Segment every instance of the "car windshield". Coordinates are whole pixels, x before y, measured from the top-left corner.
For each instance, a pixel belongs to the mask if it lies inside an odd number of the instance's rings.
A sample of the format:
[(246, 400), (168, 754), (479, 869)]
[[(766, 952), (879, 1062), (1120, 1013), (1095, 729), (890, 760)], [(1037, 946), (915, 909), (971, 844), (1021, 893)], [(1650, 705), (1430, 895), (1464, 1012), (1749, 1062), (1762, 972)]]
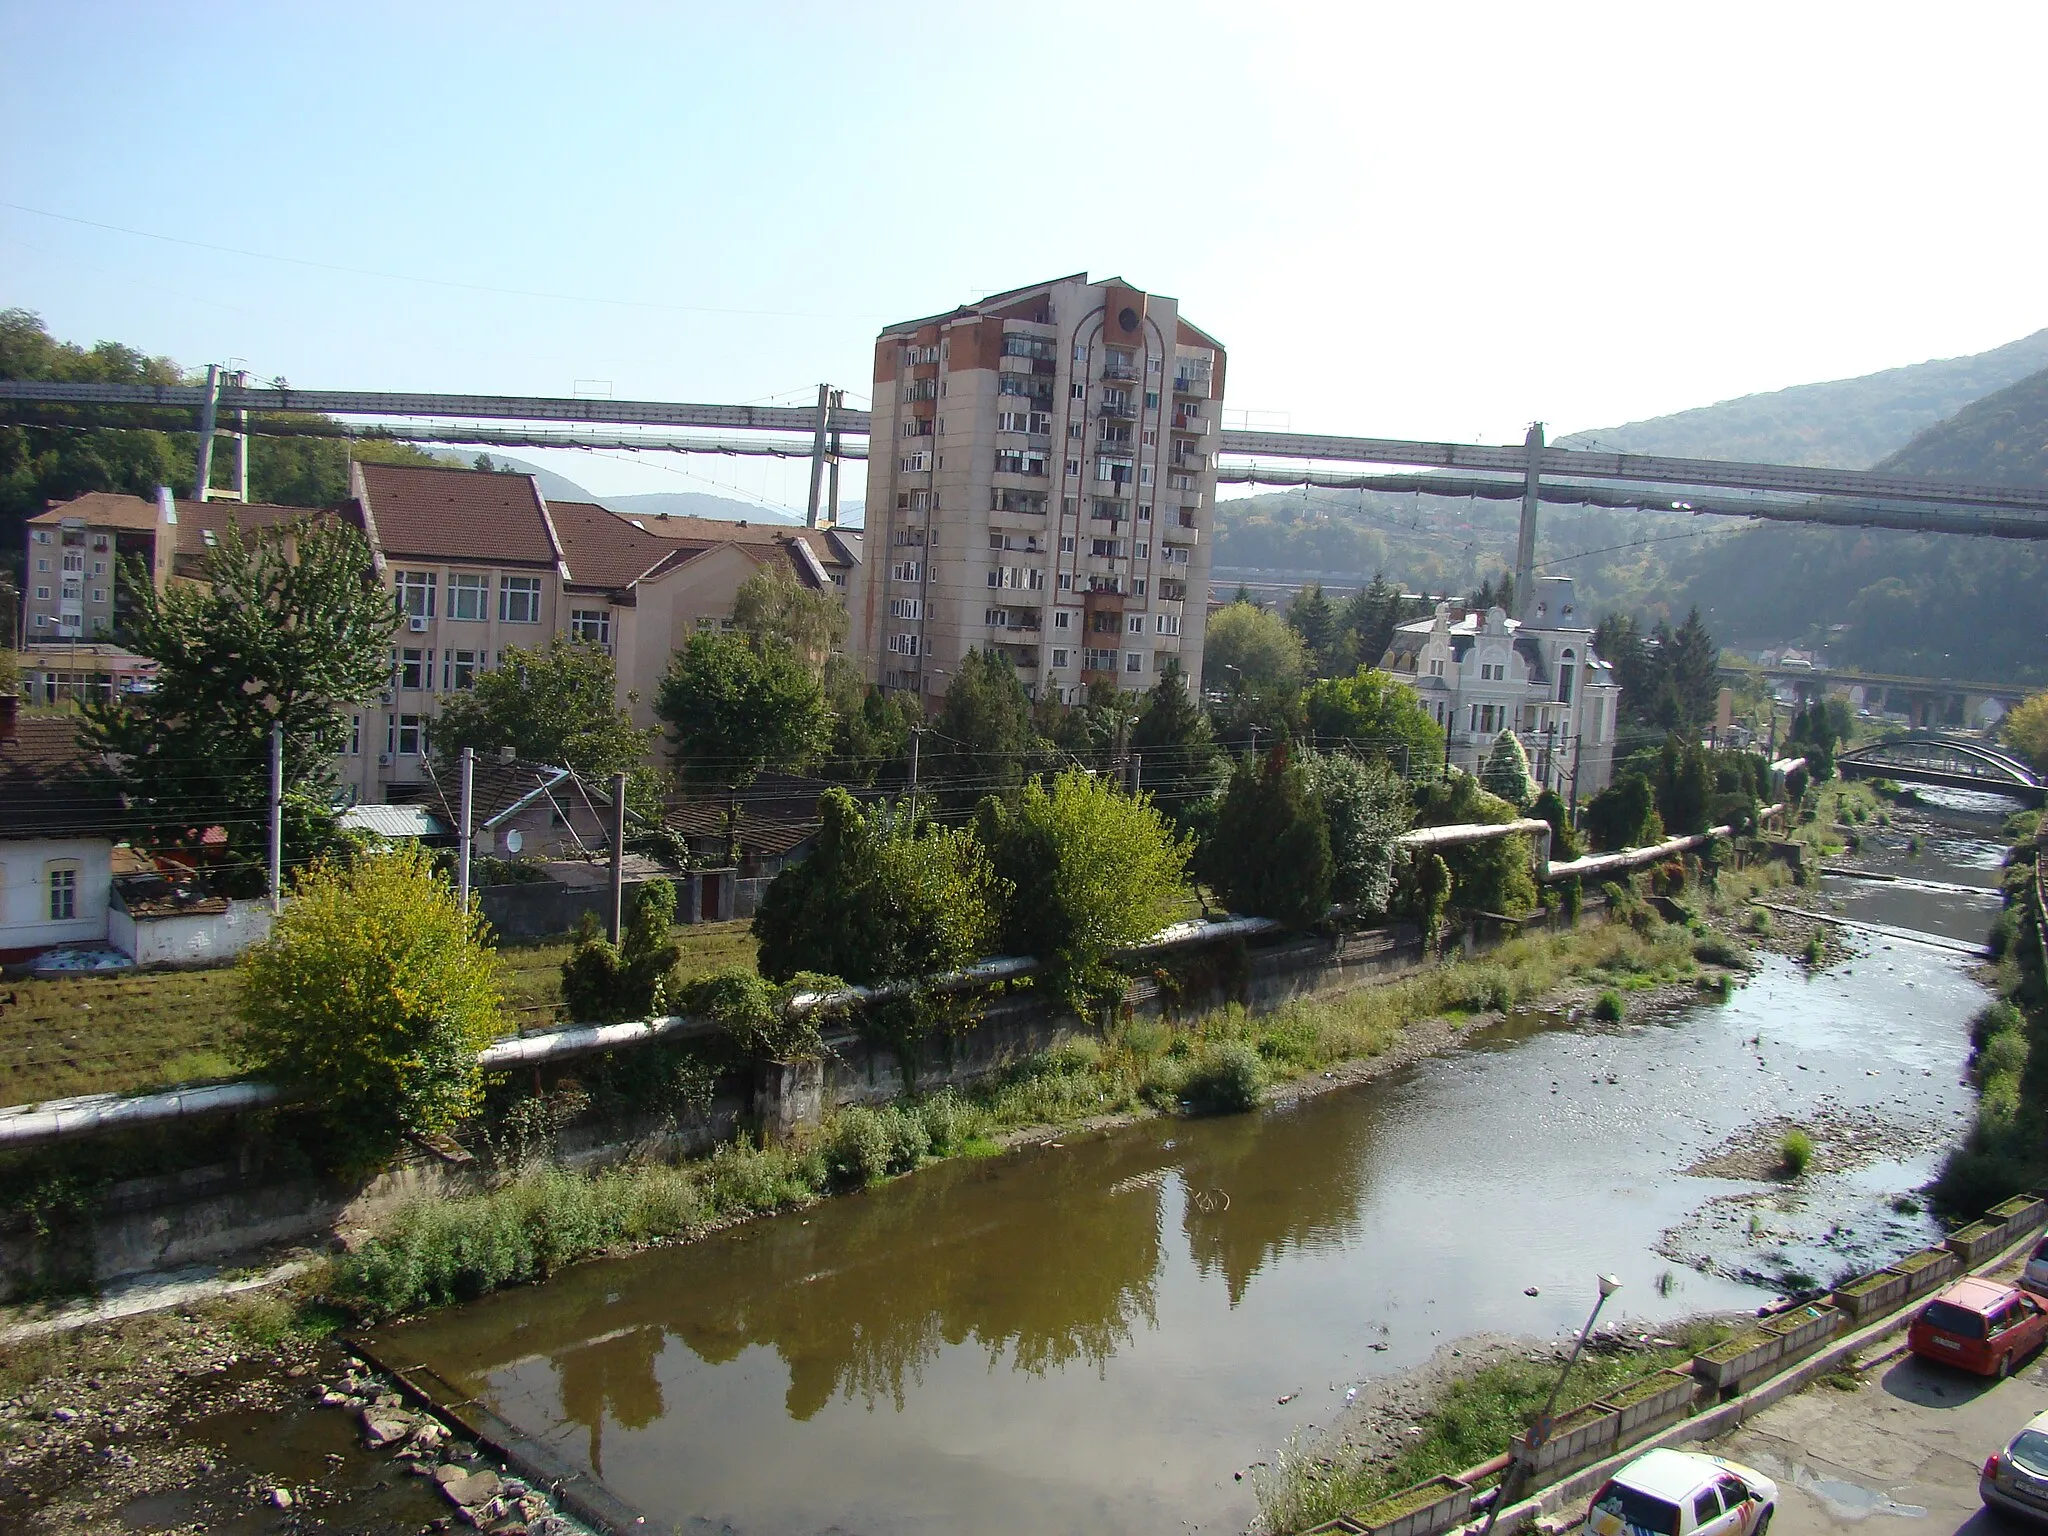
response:
[(1596, 1511), (1618, 1517), (1628, 1526), (1652, 1536), (1679, 1536), (1679, 1510), (1674, 1504), (1617, 1482), (1611, 1482), (1594, 1498), (1593, 1507)]
[(1983, 1315), (1948, 1302), (1938, 1300), (1928, 1304), (1921, 1314), (1921, 1320), (1931, 1327), (1959, 1337), (1978, 1339), (1986, 1337), (1986, 1321)]
[(2013, 1439), (2006, 1452), (2006, 1457), (2028, 1472), (2040, 1476), (2048, 1477), (2048, 1435), (2031, 1429), (2024, 1430)]

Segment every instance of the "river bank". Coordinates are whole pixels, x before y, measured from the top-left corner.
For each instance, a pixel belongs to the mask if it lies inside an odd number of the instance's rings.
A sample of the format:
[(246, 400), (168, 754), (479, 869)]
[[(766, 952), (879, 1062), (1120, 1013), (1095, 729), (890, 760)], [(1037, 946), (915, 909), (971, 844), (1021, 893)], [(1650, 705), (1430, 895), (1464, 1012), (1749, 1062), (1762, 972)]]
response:
[[(198, 1511), (195, 1527), (276, 1510), (272, 1488), (341, 1513), (407, 1498), (423, 1520), (446, 1510), (388, 1487), (387, 1461), (365, 1456), (346, 1425), (309, 1431), (308, 1375), (324, 1381), (348, 1369), (331, 1334), (341, 1318), (327, 1303), (338, 1277), (317, 1267), (267, 1295), (188, 1307), (168, 1317), (130, 1319), (0, 1351), (7, 1383), (0, 1425), (14, 1443), (0, 1464), (0, 1514), (38, 1513), (39, 1528), (71, 1530), (177, 1528), (179, 1510)], [(1504, 1018), (1488, 1001), (1524, 1007), (1543, 997), (1565, 1009), (1591, 1009), (1602, 991), (1625, 991), (1636, 1011), (1671, 1006), (1698, 993), (1695, 936), (1676, 926), (1646, 924), (1647, 936), (1619, 923), (1613, 929), (1525, 939), (1479, 959), (1252, 1018), (1237, 1010), (1175, 1030), (1152, 1026), (1047, 1055), (996, 1084), (950, 1150), (983, 1157), (1008, 1149), (1023, 1155), (1063, 1137), (1097, 1135), (1184, 1107), (1180, 1097), (1207, 1056), (1234, 1044), (1259, 1056), (1263, 1098), (1280, 1107), (1393, 1074)], [(703, 1240), (762, 1210), (806, 1204), (834, 1182), (830, 1174), (804, 1185), (762, 1160), (799, 1154), (736, 1148), (705, 1167), (713, 1191), (722, 1175), (732, 1205), (723, 1210), (669, 1199), (674, 1229), (645, 1238), (649, 1246)], [(689, 1170), (640, 1171), (673, 1195)], [(258, 1424), (237, 1439), (215, 1432), (238, 1413)], [(99, 1379), (103, 1393), (74, 1406), (77, 1382)], [(314, 1461), (291, 1448), (308, 1434), (324, 1448)], [(139, 1405), (119, 1417), (91, 1407), (99, 1401)], [(181, 1494), (169, 1504), (136, 1502), (168, 1488)], [(169, 1395), (152, 1390), (162, 1380), (182, 1384)]]

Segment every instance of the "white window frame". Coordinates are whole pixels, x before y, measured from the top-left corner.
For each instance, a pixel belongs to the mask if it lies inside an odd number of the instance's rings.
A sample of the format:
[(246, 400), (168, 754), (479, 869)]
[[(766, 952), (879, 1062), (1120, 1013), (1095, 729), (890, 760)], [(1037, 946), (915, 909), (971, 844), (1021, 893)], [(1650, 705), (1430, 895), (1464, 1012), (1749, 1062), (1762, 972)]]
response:
[[(499, 622), (504, 623), (536, 624), (540, 622), (541, 595), (541, 581), (539, 577), (507, 576), (499, 577)], [(523, 616), (515, 616), (515, 607), (525, 610)], [(515, 605), (514, 598), (523, 600)]]
[(449, 575), (447, 584), (449, 601), (447, 616), (452, 621), (487, 622), (489, 617), (489, 578), (481, 574), (457, 572)]

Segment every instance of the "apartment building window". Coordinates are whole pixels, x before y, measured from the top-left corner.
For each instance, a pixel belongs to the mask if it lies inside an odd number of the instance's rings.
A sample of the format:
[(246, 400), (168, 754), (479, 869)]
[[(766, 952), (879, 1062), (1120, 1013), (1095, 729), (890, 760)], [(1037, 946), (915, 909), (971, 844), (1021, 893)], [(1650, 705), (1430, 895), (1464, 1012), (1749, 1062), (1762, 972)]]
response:
[(431, 652), (416, 648), (401, 649), (398, 684), (401, 690), (420, 691), (430, 689), (432, 678)]
[(462, 691), (471, 688), (483, 667), (483, 652), (472, 649), (450, 649), (444, 652), (444, 689), (448, 691)]
[(51, 589), (47, 586), (38, 586), (35, 590), (36, 598), (41, 601), (49, 601), (51, 594)]
[(1089, 621), (1088, 628), (1091, 633), (1102, 634), (1115, 634), (1120, 632), (1122, 628), (1120, 615), (1112, 612), (1097, 612)]
[(507, 577), (500, 577), (500, 621), (508, 623), (538, 623), (540, 619), (541, 580), (537, 577)]
[(1141, 439), (1142, 445), (1148, 447), (1157, 447), (1158, 435), (1156, 429), (1146, 429), (1142, 432)]
[(1123, 540), (1097, 538), (1091, 541), (1091, 556), (1097, 558), (1122, 558), (1124, 551)]
[(1054, 628), (1060, 630), (1066, 630), (1071, 628), (1075, 610), (1063, 609), (1055, 609), (1054, 614)]
[(571, 632), (576, 638), (594, 642), (609, 649), (611, 636), (611, 615), (608, 609), (579, 609), (571, 611)]
[(1441, 658), (1433, 658), (1429, 664), (1429, 676), (1440, 678), (1445, 675), (1445, 661)]
[(1088, 361), (1089, 347), (1086, 342), (1075, 341), (1073, 351), (1073, 361), (1077, 364), (1084, 364)]
[(1086, 400), (1087, 386), (1084, 381), (1074, 381), (1070, 386), (1070, 399), (1078, 401)]
[(928, 450), (902, 455), (899, 459), (899, 471), (907, 473), (925, 472), (930, 470), (932, 455)]
[(107, 563), (104, 561), (97, 560), (93, 562), (92, 573), (96, 576), (100, 576), (106, 574)]
[(1146, 659), (1149, 653), (1137, 651), (1132, 651), (1124, 653), (1124, 670), (1128, 673), (1142, 673), (1145, 669)]
[(904, 561), (891, 564), (890, 572), (891, 580), (895, 582), (914, 584), (921, 583), (923, 566), (921, 561)]
[(998, 448), (995, 453), (994, 467), (997, 472), (1041, 476), (1046, 475), (1046, 456), (1042, 451), (1005, 449)]
[(396, 574), (396, 593), (399, 609), (406, 617), (429, 619), (435, 615), (435, 597), (436, 577), (434, 573), (422, 571), (401, 571)]
[(1481, 663), (1480, 673), (1482, 681), (1494, 681), (1505, 680), (1505, 663)]
[(39, 557), (36, 564), (37, 573), (46, 573), (50, 571), (51, 567), (48, 557)]
[(1570, 704), (1572, 697), (1575, 669), (1575, 652), (1567, 648), (1560, 658), (1558, 689), (1558, 701), (1563, 704)]
[(1167, 544), (1163, 544), (1161, 550), (1160, 557), (1162, 561), (1171, 564), (1187, 564), (1189, 559), (1189, 552), (1186, 547)]
[(66, 553), (62, 558), (64, 573), (69, 574), (82, 574), (84, 566), (83, 554)]
[(1132, 460), (1102, 455), (1096, 460), (1096, 478), (1097, 482), (1121, 485), (1130, 483), (1132, 476)]
[(1083, 669), (1089, 671), (1115, 671), (1118, 663), (1118, 652), (1113, 649), (1099, 649), (1090, 647), (1083, 650)]
[(106, 602), (106, 593), (105, 589), (96, 588), (92, 590), (92, 601), (97, 604), (102, 604)]
[(486, 578), (482, 575), (457, 573), (449, 575), (448, 584), (448, 617), (452, 620), (482, 622), (487, 616)]
[(33, 537), (33, 542), (45, 544), (49, 542), (49, 534), (47, 529), (35, 529)]
[(1051, 654), (1051, 666), (1055, 668), (1066, 668), (1069, 664), (1069, 653), (1067, 649), (1061, 648), (1054, 648)]
[(1145, 629), (1145, 622), (1143, 614), (1132, 614), (1126, 616), (1126, 632), (1135, 635), (1143, 634)]
[(350, 726), (345, 755), (352, 757), (360, 755), (361, 747), (362, 715), (354, 712), (350, 717)]
[(1078, 478), (1081, 472), (1081, 460), (1074, 458), (1068, 458), (1065, 462), (1065, 473), (1067, 478), (1071, 479)]
[(1144, 560), (1149, 558), (1149, 541), (1137, 541), (1134, 545), (1134, 559)]
[(73, 921), (77, 915), (78, 865), (69, 862), (46, 865), (49, 921)]
[(901, 426), (901, 435), (907, 438), (913, 438), (933, 435), (933, 423), (930, 419), (911, 418), (905, 420)]
[(1024, 433), (1030, 430), (1031, 413), (1024, 411), (1006, 411), (998, 413), (997, 430), (1002, 431)]
[(1072, 535), (1061, 535), (1059, 542), (1059, 550), (1061, 554), (1074, 554), (1076, 546), (1076, 537)]
[(923, 618), (924, 601), (920, 598), (890, 598), (888, 608), (889, 617), (893, 619), (919, 620)]
[(1063, 572), (1058, 574), (1057, 589), (1061, 591), (1071, 591), (1073, 586), (1073, 577), (1071, 573)]
[(1083, 441), (1085, 437), (1085, 424), (1079, 421), (1069, 423), (1068, 434), (1068, 441)]
[(109, 549), (109, 537), (105, 534), (97, 534), (92, 537), (91, 546), (95, 551), (104, 552)]
[(915, 656), (921, 654), (921, 637), (914, 633), (897, 633), (888, 635), (886, 644), (888, 652), (892, 654)]
[(1162, 613), (1156, 616), (1156, 633), (1165, 636), (1178, 636), (1181, 632), (1181, 619), (1179, 615)]
[(1043, 569), (1000, 565), (987, 571), (986, 585), (991, 588), (1025, 590), (1044, 590), (1044, 574)]
[(1160, 405), (1160, 396), (1158, 391), (1153, 389), (1146, 389), (1144, 398), (1146, 410), (1158, 410)]
[(1147, 592), (1147, 578), (1140, 576), (1133, 579), (1133, 595), (1141, 597), (1145, 596)]
[(1144, 485), (1150, 485), (1154, 483), (1153, 470), (1152, 466), (1148, 464), (1139, 466), (1139, 484)]

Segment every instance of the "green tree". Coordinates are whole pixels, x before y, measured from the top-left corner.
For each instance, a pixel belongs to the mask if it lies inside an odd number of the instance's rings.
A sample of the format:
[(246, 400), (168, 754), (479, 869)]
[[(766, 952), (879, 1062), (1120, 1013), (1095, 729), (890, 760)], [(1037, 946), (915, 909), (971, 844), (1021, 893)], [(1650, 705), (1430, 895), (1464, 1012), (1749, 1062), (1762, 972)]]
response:
[(957, 808), (972, 806), (984, 793), (1016, 787), (1037, 764), (1045, 748), (1034, 728), (1032, 702), (1011, 663), (993, 648), (968, 651), (949, 686), (926, 743), (931, 773), (947, 803)]
[(1312, 672), (1319, 676), (1327, 673), (1332, 663), (1339, 635), (1335, 615), (1318, 582), (1309, 582), (1299, 590), (1287, 610), (1286, 623), (1299, 635)]
[(302, 874), (268, 941), (245, 954), (239, 965), (235, 1049), (245, 1065), (291, 1094), (307, 1097), (324, 1133), (320, 1143), (337, 1168), (362, 1170), (386, 1160), (406, 1136), (435, 1136), (449, 1131), (473, 1110), (481, 1095), (476, 1053), (496, 1035), (503, 1019), (493, 952), (482, 916), (464, 909), (426, 851), (414, 846), (366, 856), (347, 867), (318, 863)]
[(1443, 759), (1444, 733), (1427, 712), (1414, 688), (1388, 673), (1363, 666), (1348, 678), (1325, 678), (1311, 687), (1303, 702), (1308, 729), (1318, 745), (1347, 744), (1361, 753), (1386, 756), (1412, 775)]
[[(130, 646), (156, 664), (153, 689), (85, 703), (82, 736), (92, 750), (110, 755), (143, 837), (155, 845), (198, 848), (202, 833), (219, 826), (225, 835), (224, 869), (231, 884), (257, 879), (264, 864), (271, 726), (283, 727), (284, 783), (313, 806), (331, 799), (333, 761), (348, 741), (347, 707), (365, 702), (389, 683), (389, 644), (400, 619), (389, 594), (366, 579), (370, 554), (359, 533), (333, 519), (311, 519), (246, 541), (230, 519), (207, 554), (204, 582), (172, 582), (160, 594), (138, 562), (129, 572), (135, 597)], [(333, 837), (333, 817), (310, 815), (288, 825), (285, 858), (297, 864), (323, 851)]]
[(1105, 964), (1109, 955), (1147, 940), (1172, 918), (1183, 896), (1183, 878), (1192, 849), (1146, 795), (1126, 796), (1096, 775), (1071, 769), (1049, 780), (1033, 779), (1013, 802), (990, 796), (980, 806), (975, 823), (1004, 887), (1000, 936), (1006, 948), (1035, 956), (1044, 964), (1047, 983), (1077, 1004), (1119, 981)]
[(997, 904), (1004, 890), (986, 852), (969, 828), (944, 829), (885, 806), (860, 807), (844, 789), (834, 787), (820, 797), (820, 827), (815, 848), (803, 862), (786, 867), (771, 885), (751, 925), (759, 944), (758, 966), (765, 977), (784, 982), (805, 971), (830, 974), (858, 984), (908, 979), (964, 967), (985, 955), (996, 931)]
[[(1529, 836), (1519, 834), (1443, 850), (1442, 855), (1452, 874), (1457, 908), (1463, 911), (1516, 915), (1535, 906), (1536, 890), (1530, 867), (1532, 852)], [(1497, 825), (1522, 818), (1520, 808), (1488, 792), (1475, 777), (1455, 770), (1446, 777), (1418, 789), (1417, 826)]]
[(1309, 671), (1308, 657), (1300, 635), (1282, 618), (1252, 603), (1240, 601), (1225, 606), (1210, 618), (1204, 641), (1203, 687), (1223, 693), (1291, 697), (1299, 692)]
[(1550, 853), (1553, 861), (1562, 863), (1581, 857), (1581, 849), (1565, 802), (1554, 790), (1545, 789), (1535, 800), (1529, 811), (1532, 816), (1548, 822), (1552, 829)]
[(670, 746), (680, 772), (701, 783), (747, 783), (767, 768), (798, 771), (815, 762), (831, 745), (833, 724), (820, 680), (797, 654), (772, 639), (753, 645), (743, 635), (697, 633), (673, 656), (657, 690), (654, 713), (668, 727)]
[(1385, 914), (1392, 900), (1399, 835), (1406, 830), (1412, 813), (1405, 784), (1382, 763), (1364, 763), (1346, 753), (1300, 752), (1300, 764), (1325, 818), (1332, 859), (1331, 898), (1355, 906), (1361, 916), (1376, 918)]
[(1709, 825), (1708, 811), (1715, 785), (1705, 748), (1675, 736), (1667, 738), (1657, 756), (1653, 784), (1658, 814), (1667, 836), (1689, 836), (1704, 832)]
[(1335, 872), (1328, 822), (1305, 774), (1282, 743), (1260, 758), (1241, 757), (1218, 811), (1214, 832), (1203, 848), (1202, 872), (1231, 911), (1270, 918), (1293, 927), (1309, 927), (1323, 920), (1328, 911)]
[(1696, 735), (1714, 720), (1719, 690), (1718, 663), (1719, 648), (1703, 622), (1697, 608), (1693, 608), (1668, 642), (1667, 671), (1680, 714), (1678, 726), (1689, 735)]
[(1516, 734), (1511, 729), (1503, 729), (1496, 737), (1482, 766), (1480, 780), (1486, 790), (1518, 808), (1526, 807), (1535, 797), (1536, 792), (1526, 752)]
[(1400, 588), (1381, 573), (1375, 573), (1371, 583), (1353, 594), (1346, 603), (1338, 619), (1340, 637), (1336, 655), (1338, 666), (1344, 671), (1377, 667), (1391, 644), (1393, 634), (1406, 612)]
[(1224, 781), (1228, 767), (1215, 743), (1208, 719), (1189, 696), (1178, 668), (1164, 672), (1146, 696), (1130, 737), (1131, 748), (1139, 755), (1141, 783), (1161, 809), (1183, 832), (1197, 832), (1212, 820), (1215, 798)]
[(825, 664), (823, 682), (825, 695), (833, 716), (833, 734), (826, 772), (833, 778), (864, 785), (878, 782), (886, 772), (889, 782), (901, 782), (906, 773), (911, 730), (923, 720), (916, 696), (907, 692), (890, 693), (866, 682), (858, 664), (842, 655), (833, 655)]
[(455, 759), (466, 746), (484, 755), (509, 745), (521, 759), (569, 768), (588, 779), (602, 781), (640, 765), (658, 733), (634, 726), (629, 709), (619, 704), (616, 665), (604, 647), (591, 640), (557, 636), (541, 649), (506, 648), (497, 668), (480, 674), (468, 690), (444, 695), (433, 733), (434, 750), (445, 759)]
[(587, 913), (575, 948), (561, 966), (562, 997), (570, 1019), (576, 1023), (605, 1022), (659, 1017), (668, 1013), (675, 1000), (681, 949), (673, 937), (676, 906), (675, 884), (665, 879), (644, 880), (635, 893), (620, 944), (612, 944)]
[(845, 606), (828, 591), (816, 591), (802, 587), (784, 569), (766, 566), (745, 581), (736, 592), (733, 609), (734, 626), (755, 642), (757, 648), (779, 645), (804, 658), (814, 670), (822, 670), (831, 654), (844, 642), (849, 622)]
[(2033, 694), (2004, 717), (2000, 731), (2001, 740), (2023, 757), (2031, 759), (2037, 769), (2048, 773), (2048, 692)]
[(1583, 815), (1583, 826), (1595, 850), (1604, 852), (1651, 845), (1663, 840), (1663, 828), (1657, 814), (1653, 787), (1645, 775), (1633, 771), (1617, 775), (1611, 784), (1587, 802)]

